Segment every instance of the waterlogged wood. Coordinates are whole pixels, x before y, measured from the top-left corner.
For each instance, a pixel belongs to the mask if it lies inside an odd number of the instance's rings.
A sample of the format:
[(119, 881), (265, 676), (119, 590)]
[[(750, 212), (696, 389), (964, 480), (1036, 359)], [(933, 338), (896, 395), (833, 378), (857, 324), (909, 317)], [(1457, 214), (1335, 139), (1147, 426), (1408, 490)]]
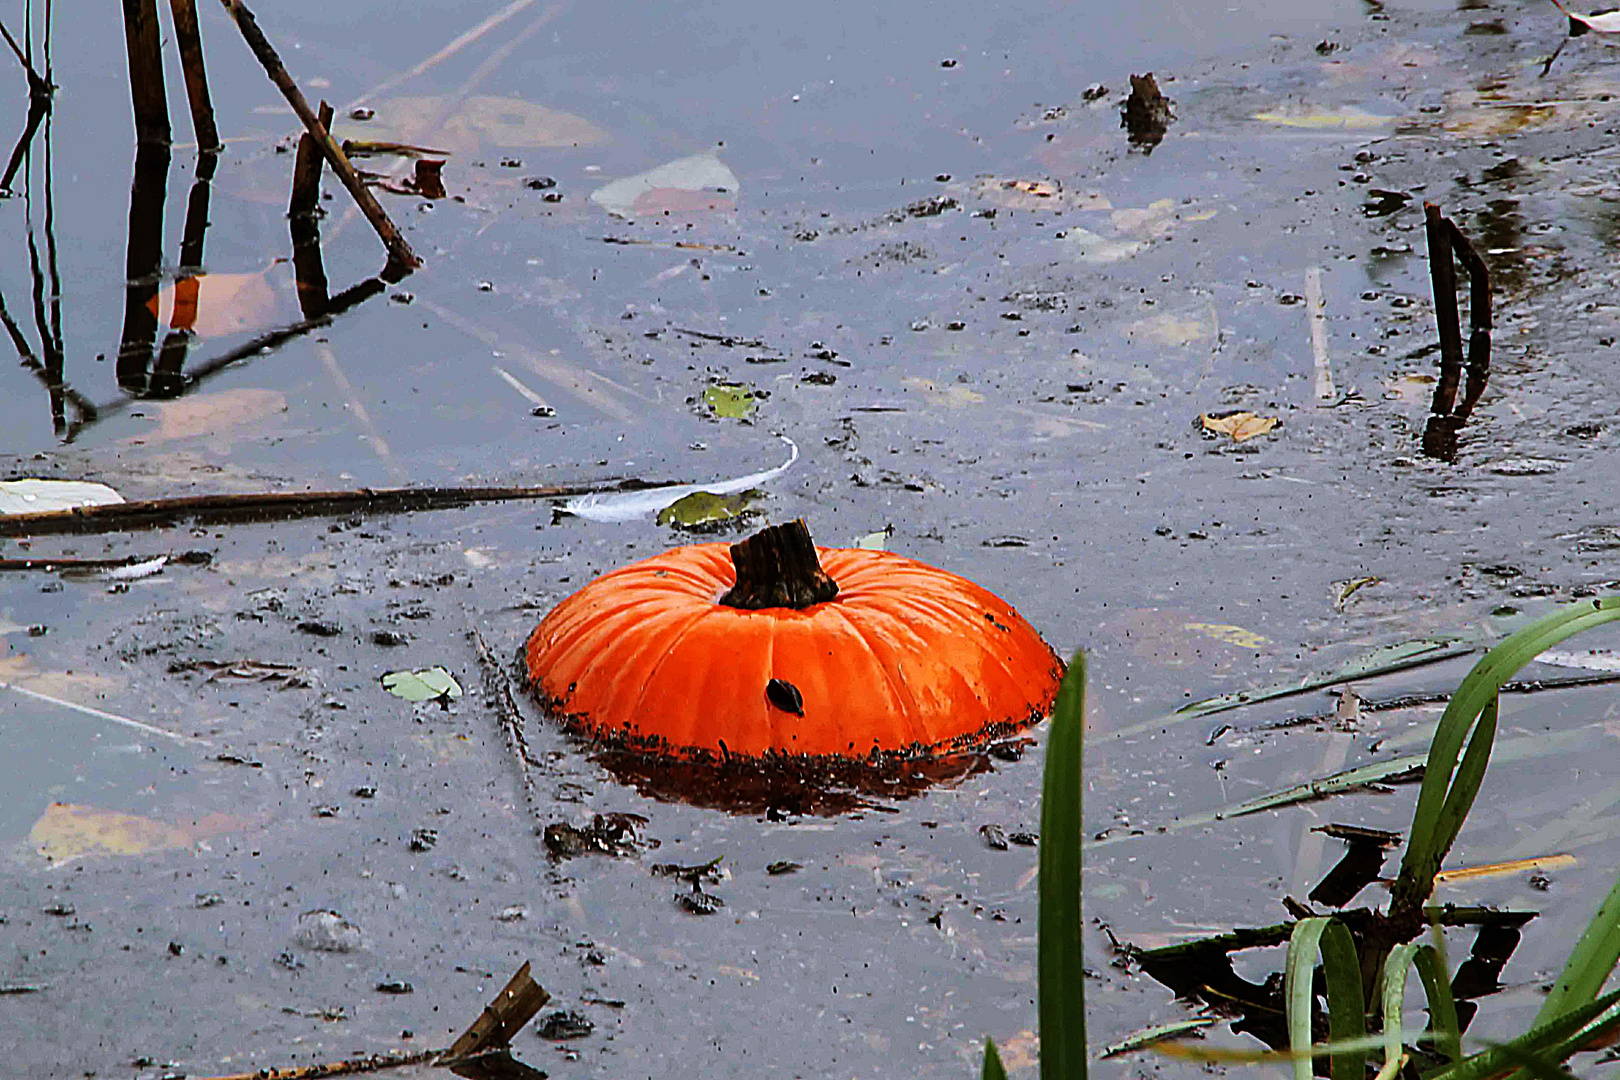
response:
[(525, 962), (483, 1012), (445, 1053), (445, 1060), (449, 1061), (508, 1046), (511, 1040), (550, 999), (549, 993), (534, 981), (530, 973), (530, 962)]
[(123, 0), (123, 12), (132, 100), (138, 143), (167, 145), (171, 139), (165, 90), (160, 34), (155, 0)]
[(414, 487), (325, 491), (222, 494), (136, 501), (49, 512), (0, 516), (0, 537), (70, 534), (92, 534), (168, 527), (193, 518), (199, 523), (220, 524), (289, 520), (305, 517), (363, 513), (398, 513), (456, 508), (484, 502), (538, 500), (667, 486), (659, 483), (617, 478), (593, 482), (529, 487)]
[(406, 1054), (377, 1054), (335, 1062), (207, 1077), (200, 1080), (300, 1080), (321, 1080), (325, 1078), (363, 1074), (409, 1066), (434, 1062), (442, 1052), (435, 1050), (427, 1050)]
[(223, 144), (218, 134), (208, 86), (202, 44), (194, 0), (171, 0), (171, 10), (187, 91), (189, 104), (199, 148), (204, 151), (215, 151), (222, 148)]

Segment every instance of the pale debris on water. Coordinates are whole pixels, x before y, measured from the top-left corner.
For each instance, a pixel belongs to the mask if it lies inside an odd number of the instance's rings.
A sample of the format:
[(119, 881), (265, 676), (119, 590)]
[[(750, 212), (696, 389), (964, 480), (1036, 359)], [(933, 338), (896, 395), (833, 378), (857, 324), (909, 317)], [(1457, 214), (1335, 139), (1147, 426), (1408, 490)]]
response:
[(591, 193), (590, 200), (611, 214), (621, 217), (634, 216), (638, 199), (662, 188), (688, 192), (709, 191), (732, 196), (738, 191), (739, 181), (733, 172), (720, 160), (716, 151), (712, 149), (673, 161), (643, 173), (613, 181)]
[(79, 507), (123, 503), (124, 498), (108, 485), (84, 481), (66, 481), (29, 478), (0, 482), (0, 514), (34, 513), (65, 510)]
[(562, 504), (560, 511), (589, 520), (606, 523), (620, 523), (652, 516), (683, 498), (700, 491), (720, 495), (745, 491), (773, 480), (785, 473), (798, 460), (799, 450), (795, 442), (784, 435), (779, 437), (791, 448), (789, 460), (777, 467), (735, 478), (707, 484), (687, 484), (621, 493), (594, 493), (572, 498)]

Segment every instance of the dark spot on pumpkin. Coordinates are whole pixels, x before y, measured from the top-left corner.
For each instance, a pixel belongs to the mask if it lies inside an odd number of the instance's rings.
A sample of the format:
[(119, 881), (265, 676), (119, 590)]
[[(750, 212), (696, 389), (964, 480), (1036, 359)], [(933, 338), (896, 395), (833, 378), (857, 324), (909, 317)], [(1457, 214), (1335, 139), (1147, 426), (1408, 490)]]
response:
[(803, 697), (799, 689), (787, 680), (773, 678), (768, 681), (765, 690), (768, 701), (777, 708), (800, 717), (804, 717)]
[(984, 614), (987, 621), (995, 628), (1004, 632), (1009, 632), (1009, 627), (999, 622), (991, 612), (985, 612)]

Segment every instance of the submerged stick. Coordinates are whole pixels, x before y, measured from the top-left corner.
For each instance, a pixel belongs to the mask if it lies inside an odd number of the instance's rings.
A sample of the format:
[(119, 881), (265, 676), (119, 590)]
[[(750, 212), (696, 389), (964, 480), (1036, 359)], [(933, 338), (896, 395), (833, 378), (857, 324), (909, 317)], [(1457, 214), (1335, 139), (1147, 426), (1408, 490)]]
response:
[[(324, 164), (324, 159), (313, 135), (306, 131), (300, 138), (296, 152), (289, 205), (289, 217), (315, 214), (319, 199), (319, 185)], [(334, 113), (329, 103), (323, 100), (319, 107), (318, 119), (321, 126), (329, 131)]]
[(273, 47), (260, 29), (251, 11), (239, 0), (221, 0), (225, 7), (235, 20), (249, 46), (303, 123), (327, 161), (349, 192), (388, 250), (390, 262), (411, 271), (421, 266), (421, 261), (355, 171), (340, 146), (321, 123), (283, 65)]
[(0, 515), (0, 537), (101, 533), (167, 527), (192, 518), (200, 524), (255, 523), (355, 513), (397, 513), (456, 508), (484, 502), (552, 499), (579, 495), (671, 486), (671, 482), (649, 482), (631, 478), (560, 485), (501, 487), (416, 487), (320, 491), (223, 494), (134, 501), (24, 514)]
[(532, 768), (535, 763), (523, 730), (522, 717), (513, 698), (509, 681), (477, 628), (473, 626), (468, 632), (475, 648), (487, 690), (494, 699), (509, 750), (517, 763), (527, 805), (534, 822), (537, 835), (544, 831), (545, 824), (538, 807)]
[(207, 80), (202, 45), (194, 0), (170, 0), (176, 40), (180, 54), (194, 130), (200, 151), (211, 152), (224, 148), (217, 130)]

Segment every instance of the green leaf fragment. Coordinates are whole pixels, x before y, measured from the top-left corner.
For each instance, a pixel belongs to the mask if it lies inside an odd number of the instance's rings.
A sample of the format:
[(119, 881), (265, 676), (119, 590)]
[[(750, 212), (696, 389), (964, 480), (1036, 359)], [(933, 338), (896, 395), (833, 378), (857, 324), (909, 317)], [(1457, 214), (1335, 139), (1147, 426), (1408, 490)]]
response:
[(445, 668), (438, 666), (417, 671), (397, 671), (384, 674), (381, 680), (383, 688), (396, 696), (412, 702), (456, 698), (462, 696), (462, 689), (455, 679)]
[(698, 530), (735, 521), (745, 516), (751, 504), (760, 494), (756, 489), (728, 495), (720, 495), (705, 491), (699, 491), (686, 495), (658, 512), (655, 522), (659, 525), (691, 530)]
[(748, 385), (725, 383), (713, 383), (704, 388), (703, 401), (717, 417), (732, 419), (747, 419), (755, 409), (755, 393)]

